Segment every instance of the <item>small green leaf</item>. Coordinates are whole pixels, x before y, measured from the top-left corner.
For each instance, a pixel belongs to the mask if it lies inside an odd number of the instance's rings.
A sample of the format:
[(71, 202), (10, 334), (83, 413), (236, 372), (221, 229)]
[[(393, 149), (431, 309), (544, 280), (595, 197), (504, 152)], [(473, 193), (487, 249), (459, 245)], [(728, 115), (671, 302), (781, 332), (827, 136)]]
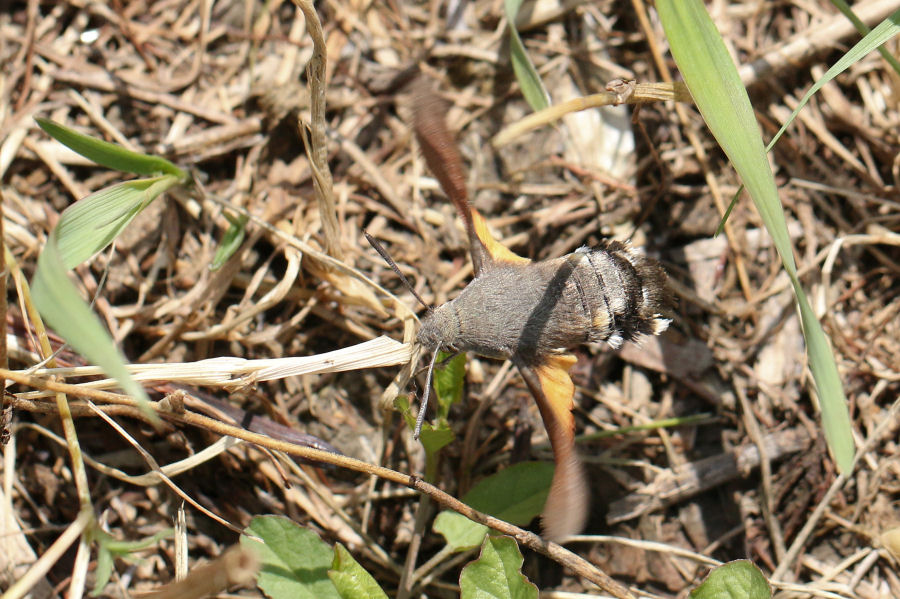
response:
[[(420, 439), (428, 455), (427, 459), (431, 459), (439, 450), (454, 440), (455, 435), (446, 423), (434, 425), (427, 422), (423, 424), (420, 434)], [(409, 428), (415, 429), (416, 419), (410, 408), (408, 397), (399, 394), (394, 401), (394, 407), (401, 413)]]
[(387, 599), (387, 595), (372, 576), (357, 562), (344, 546), (339, 543), (335, 545), (332, 568), (328, 571), (328, 575), (336, 588), (342, 599)]
[(99, 545), (97, 552), (96, 567), (94, 572), (95, 582), (90, 594), (95, 597), (100, 595), (105, 587), (109, 583), (113, 571), (114, 561), (112, 553), (105, 546)]
[(530, 106), (535, 112), (549, 107), (549, 95), (526, 51), (515, 25), (516, 17), (523, 0), (504, 0), (505, 11), (508, 23), (510, 43), (511, 60), (514, 72), (522, 90), (523, 95)]
[(476, 509), (518, 526), (524, 526), (531, 522), (542, 510), (548, 494), (554, 470), (553, 464), (546, 462), (520, 462), (482, 480), (463, 497), (462, 501)]
[(428, 454), (434, 455), (441, 449), (452, 442), (455, 438), (454, 434), (447, 424), (443, 424), (433, 425), (429, 423), (424, 423), (420, 435), (420, 440)]
[(460, 576), (461, 599), (538, 599), (538, 589), (520, 571), (523, 559), (515, 540), (506, 536), (487, 536), (484, 541), (480, 557), (466, 566)]
[(234, 217), (226, 213), (225, 215), (230, 224), (229, 228), (226, 232), (218, 248), (210, 266), (210, 270), (215, 271), (222, 267), (227, 261), (240, 247), (245, 237), (246, 227), (249, 217), (242, 214)]
[[(461, 401), (466, 364), (466, 353), (458, 353), (441, 366), (434, 369), (433, 382), (435, 394), (438, 401), (437, 416), (438, 421), (446, 420), (449, 415), (450, 406)], [(438, 363), (452, 355), (442, 351), (438, 357)]]
[[(302, 528), (287, 518), (275, 516), (260, 516), (253, 519), (240, 540), (242, 546), (256, 550), (260, 558), (261, 568), (257, 578), (258, 587), (271, 599), (339, 599), (340, 595), (327, 575), (333, 561), (333, 550), (313, 532)], [(262, 541), (251, 538), (248, 534), (259, 537)]]
[(748, 560), (737, 560), (722, 565), (712, 570), (704, 581), (689, 594), (692, 599), (770, 599), (772, 595), (768, 582), (758, 567)]
[(130, 554), (150, 547), (155, 545), (161, 540), (172, 536), (174, 531), (170, 528), (165, 529), (149, 537), (135, 541), (126, 541), (118, 540), (97, 525), (88, 531), (89, 538), (97, 544), (97, 556), (96, 567), (94, 572), (95, 582), (91, 592), (91, 596), (97, 596), (101, 594), (105, 586), (109, 583), (114, 567), (114, 559), (117, 557), (131, 560), (132, 556)]
[(436, 517), (433, 524), (433, 530), (444, 537), (447, 545), (454, 551), (462, 551), (476, 548), (481, 544), (485, 536), (490, 529), (486, 526), (475, 522), (456, 512), (447, 510), (439, 513)]
[(82, 134), (48, 119), (36, 118), (38, 125), (52, 137), (79, 154), (98, 164), (115, 170), (149, 176), (153, 176), (165, 173), (174, 176), (181, 182), (185, 182), (188, 174), (167, 160), (160, 157), (147, 155), (134, 152), (117, 145)]

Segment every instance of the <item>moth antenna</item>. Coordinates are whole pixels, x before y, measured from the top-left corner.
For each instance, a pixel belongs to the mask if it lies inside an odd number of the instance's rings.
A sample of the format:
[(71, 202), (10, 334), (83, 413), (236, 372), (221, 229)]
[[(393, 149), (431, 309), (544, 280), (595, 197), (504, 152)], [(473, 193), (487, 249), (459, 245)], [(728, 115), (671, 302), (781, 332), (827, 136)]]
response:
[(425, 390), (420, 405), (416, 420), (416, 425), (414, 431), (414, 439), (418, 441), (424, 421), (432, 383), (433, 373), (438, 355), (440, 351), (440, 347), (434, 349), (433, 356), (427, 373)]
[(412, 294), (426, 309), (429, 313), (433, 312), (434, 308), (422, 299), (402, 272), (390, 256), (385, 248), (373, 237), (364, 230), (363, 233), (370, 245), (374, 248), (393, 271), (407, 287)]

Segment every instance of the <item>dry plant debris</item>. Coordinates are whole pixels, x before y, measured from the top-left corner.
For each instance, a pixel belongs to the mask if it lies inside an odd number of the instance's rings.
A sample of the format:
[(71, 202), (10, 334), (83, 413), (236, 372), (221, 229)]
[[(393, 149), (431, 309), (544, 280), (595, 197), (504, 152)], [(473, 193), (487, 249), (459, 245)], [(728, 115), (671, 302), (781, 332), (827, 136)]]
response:
[[(114, 248), (75, 270), (78, 283), (127, 355), (136, 364), (193, 363), (214, 358), (253, 360), (319, 355), (381, 337), (411, 340), (415, 302), (362, 238), (363, 227), (382, 241), (425, 299), (437, 304), (455, 296), (471, 276), (463, 232), (424, 166), (410, 133), (407, 83), (420, 72), (439, 82), (470, 174), (473, 202), (516, 253), (538, 259), (558, 256), (605, 237), (631, 237), (666, 266), (681, 301), (670, 333), (618, 353), (582, 350), (573, 372), (579, 391), (576, 416), (594, 489), (588, 533), (568, 547), (634, 592), (657, 597), (683, 596), (715, 561), (749, 558), (780, 581), (783, 596), (900, 597), (895, 531), (900, 522), (897, 400), (900, 383), (900, 248), (900, 116), (897, 74), (875, 52), (822, 89), (775, 149), (772, 157), (801, 271), (833, 344), (862, 454), (854, 473), (838, 477), (822, 441), (807, 380), (799, 322), (776, 254), (749, 201), (738, 202), (726, 237), (711, 236), (739, 182), (694, 112), (680, 120), (671, 101), (584, 111), (497, 145), (496, 135), (529, 114), (508, 64), (502, 3), (329, 2), (318, 5), (325, 47), (325, 155), (331, 182), (307, 158), (297, 120), (311, 122), (307, 68), (314, 49), (302, 16), (293, 3), (10, 2), (0, 16), (0, 174), (7, 262), (30, 278), (43, 243), (64, 207), (122, 176), (89, 164), (40, 132), (33, 119), (39, 115), (138, 151), (159, 154), (195, 172), (203, 194), (166, 197), (141, 214)], [(104, 528), (120, 538), (146, 537), (172, 525), (182, 500), (146, 460), (166, 467), (211, 449), (170, 480), (199, 507), (187, 507), (183, 540), (189, 569), (223, 554), (253, 515), (279, 512), (346, 546), (392, 596), (455, 596), (458, 563), (413, 580), (403, 571), (425, 563), (441, 545), (417, 513), (418, 495), (383, 479), (299, 462), (178, 422), (157, 431), (142, 422), (134, 408), (97, 394), (94, 409), (72, 396), (77, 435), (88, 462), (87, 484)], [(383, 399), (399, 368), (304, 374), (229, 390), (197, 380), (175, 382), (163, 369), (149, 391), (181, 409), (232, 424), (253, 415), (267, 426), (309, 434), (366, 463), (420, 475), (423, 451)], [(613, 79), (659, 82), (672, 70), (651, 7), (605, 1), (525, 4), (518, 27), (555, 104), (605, 91)], [(3, 464), (0, 590), (6, 590), (79, 516), (79, 500), (56, 409), (35, 386), (19, 383), (0, 420), (11, 419)], [(856, 38), (851, 26), (825, 3), (718, 2), (709, 9), (737, 60), (766, 136), (773, 134), (807, 88)], [(444, 451), (436, 485), (458, 498), (486, 474), (541, 451), (547, 437), (525, 387), (503, 364), (473, 358), (468, 366), (467, 399), (451, 413), (457, 440)], [(119, 562), (110, 595), (150, 590), (173, 580), (179, 561), (173, 541), (162, 541), (135, 564)], [(30, 319), (22, 317), (21, 296), (11, 284), (7, 317), (11, 369), (28, 369), (40, 362)], [(525, 574), (541, 588), (591, 592), (591, 584), (535, 552), (526, 553)], [(207, 269), (227, 225), (222, 202), (253, 215), (244, 244), (220, 272)], [(31, 593), (37, 598), (66, 592), (78, 558), (62, 553)], [(699, 414), (714, 415), (698, 422), (604, 436), (597, 433)], [(871, 26), (897, 8), (895, 2), (868, 0), (856, 12)], [(314, 188), (333, 186), (333, 213), (323, 218)], [(366, 277), (397, 293), (393, 300), (361, 281)], [(62, 351), (59, 366), (82, 366), (77, 356)], [(335, 270), (326, 256), (339, 257), (346, 270)]]

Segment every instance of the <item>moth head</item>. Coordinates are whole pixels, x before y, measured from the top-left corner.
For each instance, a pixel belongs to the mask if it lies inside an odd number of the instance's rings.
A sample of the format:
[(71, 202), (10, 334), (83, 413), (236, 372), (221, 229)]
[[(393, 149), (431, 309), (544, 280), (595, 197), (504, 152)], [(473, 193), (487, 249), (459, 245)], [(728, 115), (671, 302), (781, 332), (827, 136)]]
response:
[(420, 328), (415, 340), (426, 349), (435, 353), (443, 349), (448, 349), (456, 352), (455, 342), (459, 335), (459, 323), (454, 310), (448, 309), (448, 303), (430, 312), (422, 319)]
[(416, 419), (416, 427), (413, 433), (413, 438), (417, 440), (422, 429), (422, 424), (425, 420), (425, 410), (428, 406), (428, 398), (431, 394), (431, 381), (434, 374), (434, 367), (441, 349), (449, 349), (456, 351), (452, 344), (448, 342), (446, 327), (446, 311), (442, 306), (436, 310), (431, 310), (422, 320), (422, 325), (416, 337), (416, 342), (427, 350), (431, 352), (431, 360), (428, 365), (428, 373), (425, 379), (425, 391), (422, 395), (422, 401), (419, 405), (419, 413)]

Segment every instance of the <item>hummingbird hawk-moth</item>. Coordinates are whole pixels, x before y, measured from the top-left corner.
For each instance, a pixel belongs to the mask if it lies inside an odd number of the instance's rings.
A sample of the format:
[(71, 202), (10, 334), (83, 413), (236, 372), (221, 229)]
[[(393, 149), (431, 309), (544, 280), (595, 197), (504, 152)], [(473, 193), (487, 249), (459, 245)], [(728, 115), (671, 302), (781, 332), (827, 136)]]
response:
[[(461, 216), (468, 238), (475, 277), (456, 298), (432, 310), (423, 319), (416, 341), (436, 356), (439, 350), (472, 351), (481, 356), (511, 360), (519, 369), (538, 406), (554, 452), (555, 470), (549, 494), (542, 513), (542, 529), (550, 540), (580, 533), (588, 517), (589, 493), (584, 471), (574, 446), (574, 386), (568, 372), (577, 359), (566, 351), (588, 342), (605, 342), (614, 348), (641, 335), (655, 335), (665, 330), (670, 321), (666, 314), (670, 296), (666, 288), (666, 275), (659, 263), (623, 243), (610, 241), (593, 248), (584, 247), (561, 258), (535, 262), (517, 255), (493, 238), (483, 217), (469, 205), (464, 168), (455, 143), (445, 124), (443, 102), (419, 83), (414, 100), (414, 129), (427, 164)], [(425, 414), (424, 398), (419, 419)]]

